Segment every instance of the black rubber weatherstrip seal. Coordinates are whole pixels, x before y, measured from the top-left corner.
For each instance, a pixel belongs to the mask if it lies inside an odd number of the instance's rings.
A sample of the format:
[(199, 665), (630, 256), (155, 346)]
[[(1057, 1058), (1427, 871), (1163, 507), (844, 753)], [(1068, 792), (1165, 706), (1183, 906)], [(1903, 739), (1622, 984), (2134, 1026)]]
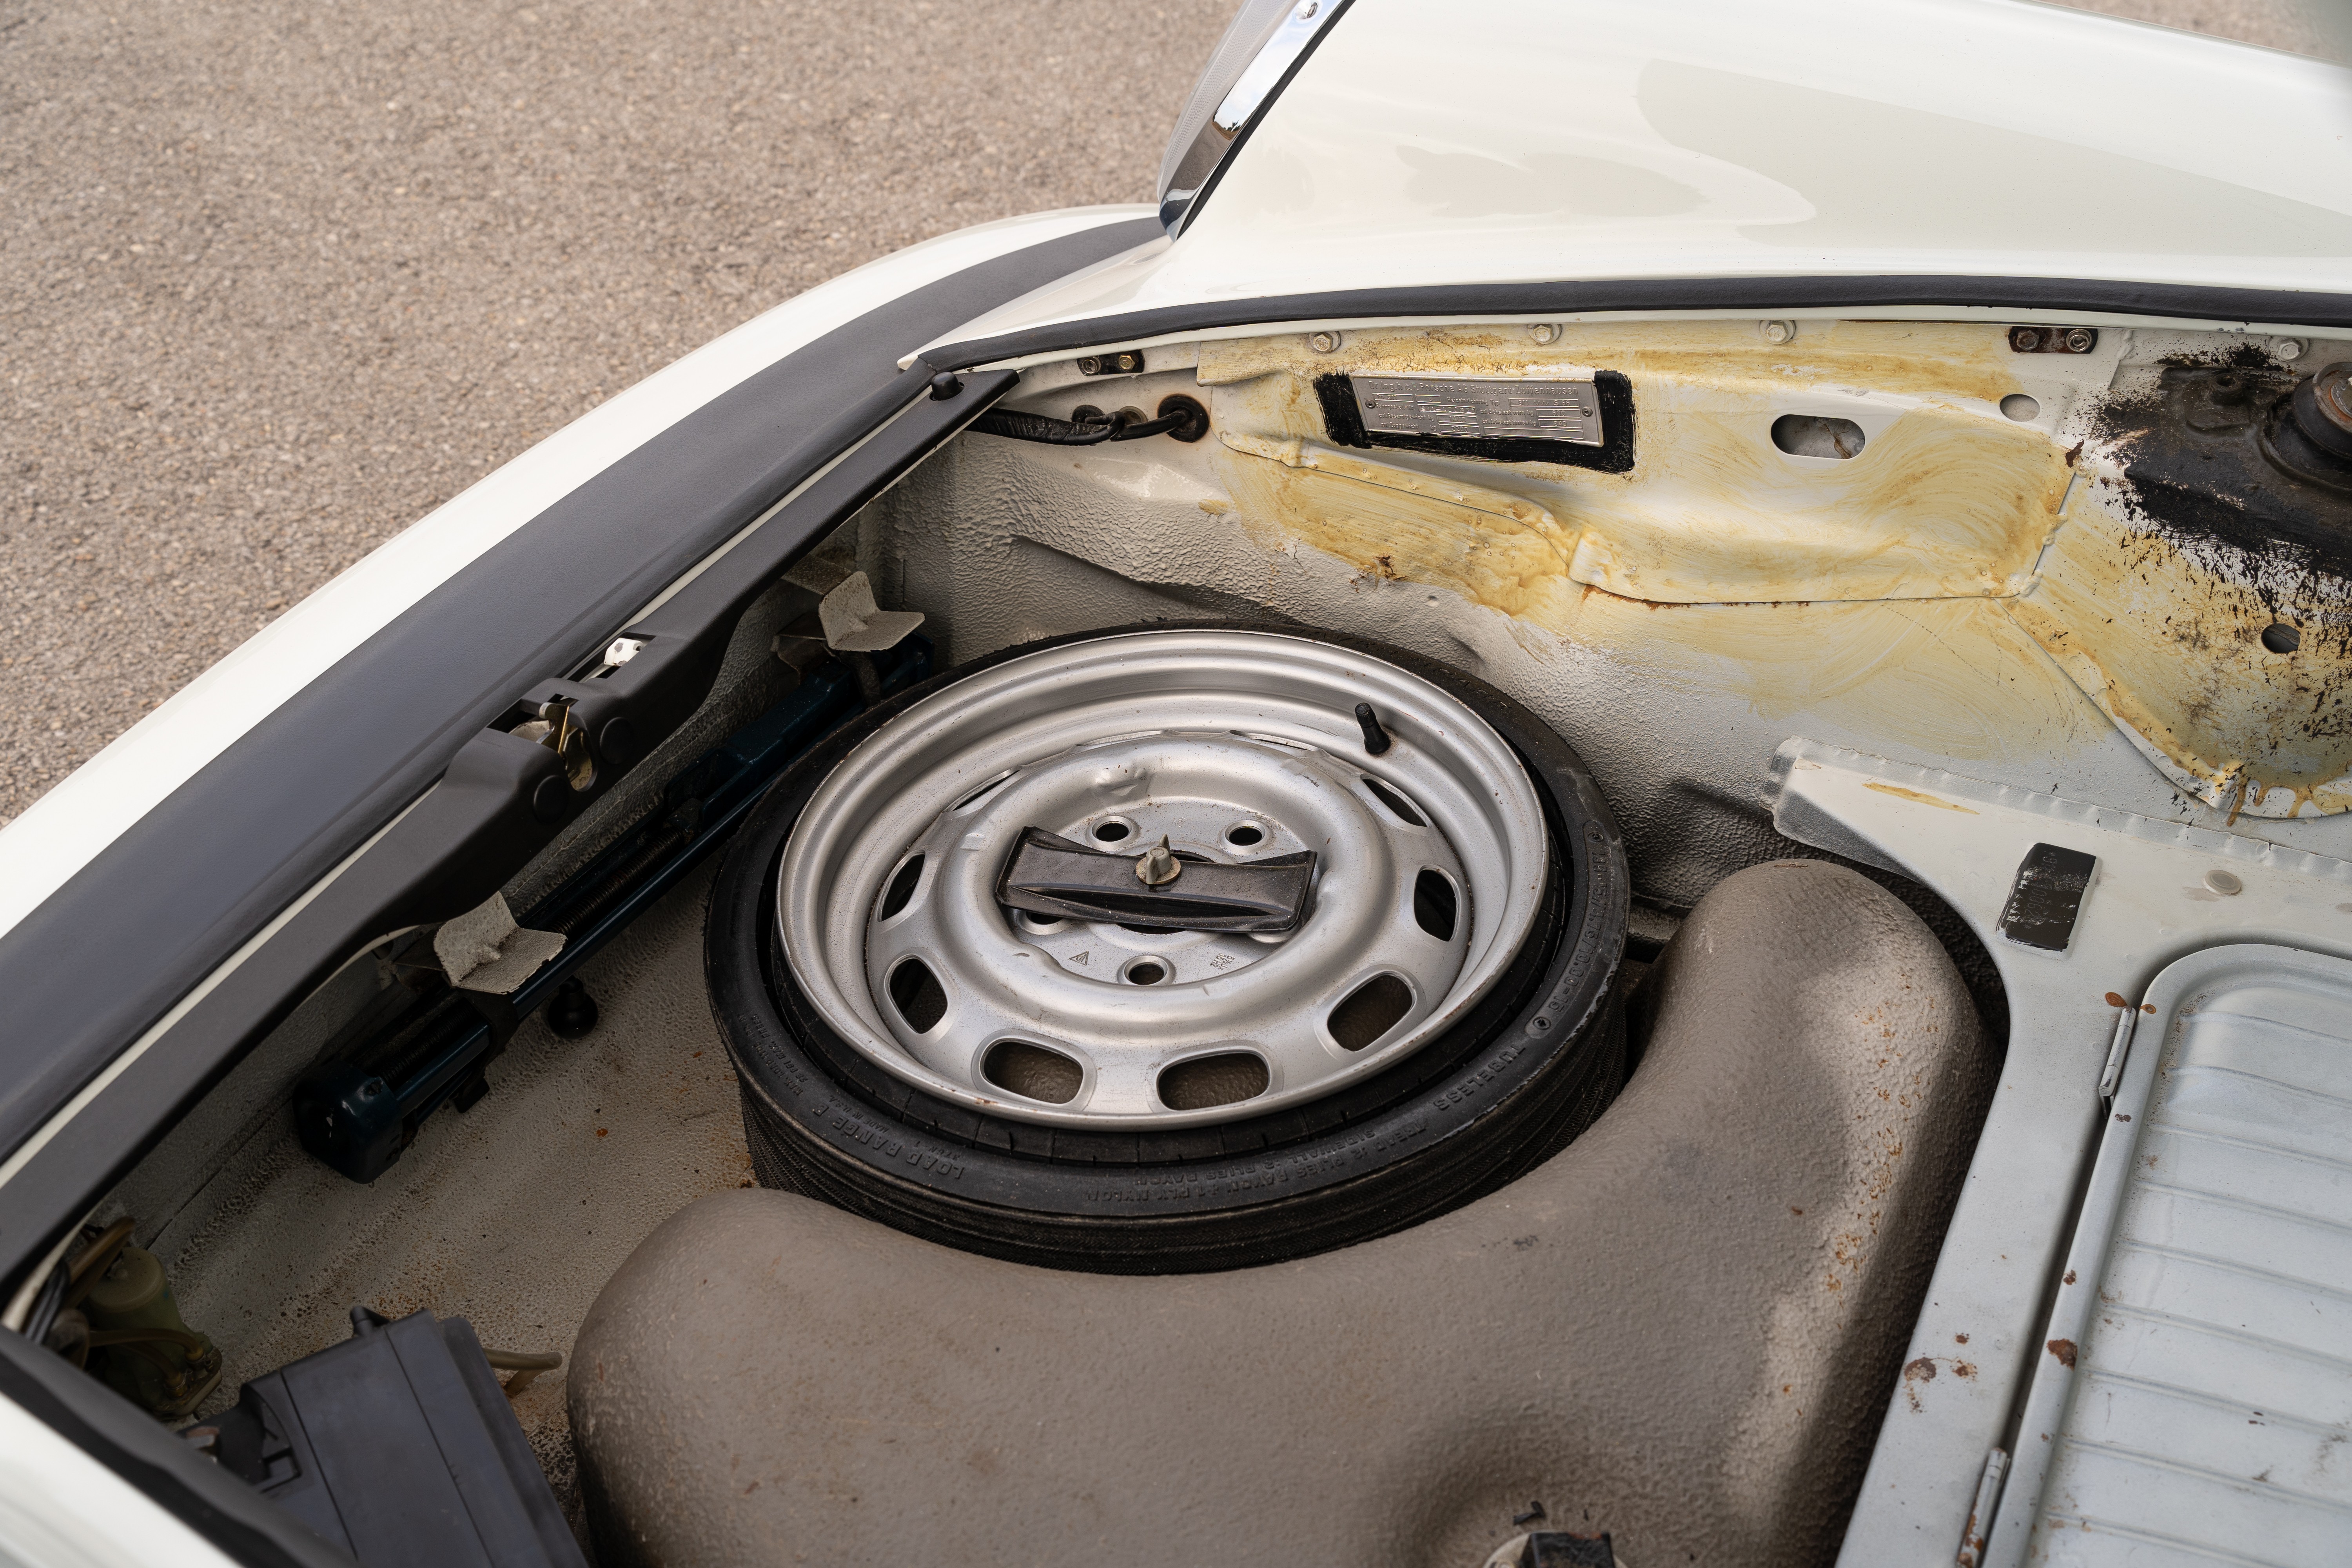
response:
[(1128, 342), (1171, 334), (1294, 321), (1440, 317), (1575, 315), (1601, 312), (1946, 307), (2134, 315), (2339, 328), (2352, 327), (2352, 294), (2078, 279), (1919, 275), (1855, 276), (1525, 282), (1360, 289), (1202, 302), (1061, 322), (987, 338), (946, 343), (925, 353), (937, 368), (958, 370), (1025, 356)]
[[(908, 350), (1019, 295), (1160, 236), (1156, 218), (1113, 222), (986, 261), (894, 300), (785, 356), (614, 462), (443, 583), (246, 733), (116, 840), (0, 941), (0, 989), (9, 1017), (0, 1035), (0, 1149), (16, 1150), (170, 1008), (441, 776), (454, 756), (530, 686), (574, 668), (654, 595), (891, 418), (921, 436), (929, 364), (898, 365)], [(115, 1079), (10, 1181), (0, 1214), (0, 1279), (11, 1279), (232, 1062), (317, 966), (305, 932), (353, 917), (329, 888)], [(818, 535), (828, 508), (856, 496), (847, 459), (725, 559), (740, 567), (764, 552), (779, 573)], [(866, 445), (887, 458), (888, 430)]]
[(231, 1559), (254, 1568), (355, 1568), (352, 1558), (309, 1531), (294, 1517), (175, 1436), (163, 1426), (64, 1359), (8, 1331), (0, 1331), (0, 1394), (113, 1472)]

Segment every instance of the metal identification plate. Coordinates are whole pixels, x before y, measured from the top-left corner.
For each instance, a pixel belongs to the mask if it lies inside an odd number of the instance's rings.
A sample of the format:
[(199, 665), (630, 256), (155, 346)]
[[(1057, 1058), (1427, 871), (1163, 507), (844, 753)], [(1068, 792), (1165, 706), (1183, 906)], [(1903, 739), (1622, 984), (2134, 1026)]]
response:
[(1591, 381), (1471, 380), (1445, 377), (1353, 377), (1353, 389), (1366, 432), (1462, 438), (1546, 440), (1599, 447), (1604, 442), (1596, 392)]

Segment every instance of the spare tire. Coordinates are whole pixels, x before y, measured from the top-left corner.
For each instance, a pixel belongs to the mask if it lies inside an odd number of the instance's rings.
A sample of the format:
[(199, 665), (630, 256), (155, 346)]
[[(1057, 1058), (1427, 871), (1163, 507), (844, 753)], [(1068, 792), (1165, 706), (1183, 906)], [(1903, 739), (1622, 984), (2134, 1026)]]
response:
[(1366, 640), (1290, 627), (1161, 624), (1076, 635), (1010, 648), (930, 679), (837, 731), (782, 776), (742, 828), (712, 889), (705, 958), (715, 1012), (741, 1083), (750, 1148), (758, 1177), (950, 1247), (1050, 1267), (1118, 1273), (1200, 1272), (1303, 1256), (1400, 1229), (1493, 1190), (1554, 1152), (1601, 1113), (1623, 1082), (1626, 1053), (1613, 985), (1622, 955), (1629, 883), (1620, 830), (1574, 752), (1521, 705), (1459, 669)]

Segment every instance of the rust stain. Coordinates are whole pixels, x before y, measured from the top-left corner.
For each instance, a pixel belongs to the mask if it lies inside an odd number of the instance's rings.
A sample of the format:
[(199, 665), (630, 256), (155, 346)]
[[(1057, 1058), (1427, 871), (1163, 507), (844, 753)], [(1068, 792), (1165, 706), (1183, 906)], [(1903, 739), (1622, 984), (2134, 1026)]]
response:
[(2069, 476), (2062, 455), (2044, 435), (1987, 413), (1934, 405), (1910, 408), (1873, 437), (1859, 458), (1827, 468), (1800, 463), (1772, 447), (1770, 424), (1789, 405), (1786, 388), (1772, 380), (1741, 384), (1717, 373), (1704, 380), (1637, 379), (1636, 468), (1622, 478), (1564, 469), (1559, 483), (1589, 502), (1565, 510), (1586, 528), (1576, 555), (1577, 579), (1631, 597), (1685, 603), (1998, 595), (2019, 591), (2054, 527)]
[[(1525, 517), (1470, 505), (1495, 494), (1458, 486), (1451, 496), (1428, 488), (1379, 481), (1388, 477), (1380, 465), (1354, 463), (1329, 471), (1229, 449), (1223, 453), (1225, 478), (1245, 529), (1265, 548), (1276, 551), (1296, 541), (1348, 563), (1367, 578), (1442, 586), (1508, 616), (1556, 626), (1573, 621), (1577, 590), (1569, 580), (1561, 531), (1542, 509), (1517, 502)], [(1512, 504), (1507, 498), (1496, 498), (1494, 507)]]
[(2076, 1363), (2076, 1346), (2074, 1342), (2069, 1339), (2058, 1338), (2046, 1342), (2046, 1350), (2064, 1367), (2072, 1369)]
[(2071, 1286), (2076, 1282), (2077, 1275), (2075, 1270), (2069, 1268), (2063, 1278), (2063, 1283)]
[(2105, 994), (2105, 1000), (2109, 1006), (2118, 1008), (2126, 1008), (2130, 1005), (2126, 998), (2116, 993), (2111, 991)]
[[(2308, 565), (2280, 564), (2219, 544), (2187, 550), (2159, 529), (2131, 519), (2115, 488), (2102, 483), (2088, 505), (2078, 502), (2045, 560), (2034, 592), (2008, 603), (2009, 611), (2169, 781), (2211, 807), (2267, 818), (2337, 813), (2352, 806), (2352, 584)], [(2292, 655), (2273, 653), (2261, 641), (2264, 629), (2282, 621), (2297, 626), (2301, 644)]]
[[(2064, 456), (2042, 432), (2002, 419), (1993, 405), (2016, 386), (2005, 363), (1987, 382), (1968, 356), (1906, 359), (1885, 347), (1906, 331), (1859, 354), (1821, 346), (1796, 356), (1715, 325), (1684, 333), (1664, 332), (1707, 348), (1663, 353), (1643, 334), (1613, 334), (1569, 352), (1501, 343), (1481, 331), (1390, 334), (1331, 357), (1293, 355), (1288, 339), (1265, 341), (1265, 353), (1234, 344), (1202, 362), (1223, 444), (1289, 463), (1341, 471), (1347, 455), (1329, 446), (1311, 383), (1334, 370), (1375, 373), (1438, 369), (1453, 374), (1517, 376), (1601, 367), (1625, 370), (1636, 383), (1635, 468), (1623, 475), (1537, 462), (1499, 470), (1525, 505), (1549, 507), (1567, 520), (1575, 537), (1573, 579), (1622, 595), (1667, 604), (2001, 595), (2020, 592), (2053, 529), (2071, 476)], [(1832, 464), (1792, 458), (1771, 444), (1772, 422), (1801, 402), (1804, 411), (1860, 414), (1875, 430), (1858, 458)], [(1440, 483), (1460, 462), (1384, 451), (1380, 468)], [(1999, 332), (1969, 328), (1970, 354), (1988, 343), (2006, 356)]]
[(2016, 364), (2001, 326), (1969, 323), (1843, 321), (1805, 322), (1795, 343), (1776, 345), (1761, 342), (1750, 321), (1642, 321), (1563, 323), (1559, 339), (1549, 346), (1535, 346), (1521, 329), (1504, 325), (1350, 330), (1339, 355), (1316, 355), (1301, 333), (1201, 344), (1198, 374), (1202, 384), (1219, 385), (1284, 371), (1307, 376), (1335, 369), (1369, 374), (1449, 373), (1501, 376), (1598, 367), (1700, 376), (1736, 366), (1803, 388), (1874, 387), (1912, 395), (1960, 397), (1992, 403), (2018, 389)]
[(1907, 1363), (1903, 1369), (1903, 1388), (1911, 1409), (1915, 1414), (1922, 1412), (1923, 1406), (1917, 1392), (1918, 1385), (1933, 1381), (1937, 1374), (1937, 1368), (1934, 1359), (1923, 1356)]
[(1979, 815), (1972, 809), (1919, 792), (1874, 781), (1866, 781), (1864, 788), (1916, 803), (1969, 815)]
[(1952, 759), (2023, 761), (2098, 743), (2108, 728), (2049, 658), (1993, 603), (1982, 600), (1695, 605), (1663, 608), (1591, 590), (1571, 622), (1549, 628), (1598, 648), (1669, 691), (1736, 695), (1759, 717), (1778, 722), (1805, 714), (1817, 730), (1832, 727), (1884, 742), (1896, 740)]
[[(1550, 635), (1599, 648), (1670, 689), (1741, 698), (1759, 717), (1906, 744), (1958, 760), (2035, 761), (2095, 744), (2117, 726), (2176, 786), (2236, 816), (2316, 815), (2352, 808), (2352, 589), (2310, 565), (2179, 539), (2136, 513), (2117, 440), (2060, 447), (1990, 411), (2017, 374), (2000, 329), (1969, 324), (1808, 323), (1796, 344), (1762, 345), (1748, 323), (1574, 324), (1549, 349), (1506, 327), (1352, 331), (1339, 355), (1312, 355), (1298, 334), (1203, 346), (1199, 377), (1214, 391), (1220, 441), (1212, 457), (1232, 499), (1200, 502), (1213, 516), (1231, 510), (1270, 552), (1308, 546), (1352, 566), (1363, 592), (1402, 582), (1442, 587)], [(1337, 448), (1325, 437), (1312, 380), (1333, 370), (1527, 376), (1622, 369), (1636, 387), (1636, 468), (1618, 475), (1548, 464), (1477, 464), (1423, 454)], [(1873, 432), (1862, 455), (1846, 463), (1797, 462), (1769, 445), (1769, 419), (1797, 400), (1810, 413), (1850, 395)], [(2264, 649), (2262, 630), (2284, 618), (2303, 634), (2292, 656)]]

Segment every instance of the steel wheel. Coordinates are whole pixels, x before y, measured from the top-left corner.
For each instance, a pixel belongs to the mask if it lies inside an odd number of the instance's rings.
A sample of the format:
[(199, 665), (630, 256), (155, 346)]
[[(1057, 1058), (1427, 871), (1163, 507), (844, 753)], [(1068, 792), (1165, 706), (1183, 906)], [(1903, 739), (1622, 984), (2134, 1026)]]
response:
[[(1098, 1128), (1213, 1122), (1294, 1105), (1379, 1073), (1445, 1031), (1493, 984), (1528, 934), (1544, 881), (1546, 832), (1535, 789), (1511, 749), (1459, 699), (1405, 671), (1322, 643), (1252, 632), (1201, 629), (1055, 647), (999, 665), (908, 710), (843, 762), (811, 802), (782, 860), (776, 900), (784, 952), (811, 1001), (841, 1037), (890, 1074), (940, 1098), (1030, 1121)], [(1245, 864), (1310, 851), (1318, 859), (1309, 909), (1291, 932), (1236, 933), (1016, 911), (999, 901), (997, 881), (1015, 840), (1031, 826), (1133, 860), (1165, 838), (1182, 863)], [(1373, 756), (1352, 710), (1368, 701), (1390, 743)]]
[(759, 1175), (946, 1244), (1057, 1267), (1144, 1272), (1222, 1268), (1312, 1252), (1410, 1224), (1489, 1191), (1559, 1147), (1606, 1107), (1624, 1072), (1612, 982), (1622, 949), (1626, 879), (1618, 829), (1575, 754), (1515, 701), (1460, 672), (1393, 648), (1302, 629), (1200, 626), (1125, 628), (1014, 648), (940, 677), (849, 725), (788, 772), (745, 825), (713, 889), (708, 961), (715, 1009), (743, 1084), (747, 1131)]

